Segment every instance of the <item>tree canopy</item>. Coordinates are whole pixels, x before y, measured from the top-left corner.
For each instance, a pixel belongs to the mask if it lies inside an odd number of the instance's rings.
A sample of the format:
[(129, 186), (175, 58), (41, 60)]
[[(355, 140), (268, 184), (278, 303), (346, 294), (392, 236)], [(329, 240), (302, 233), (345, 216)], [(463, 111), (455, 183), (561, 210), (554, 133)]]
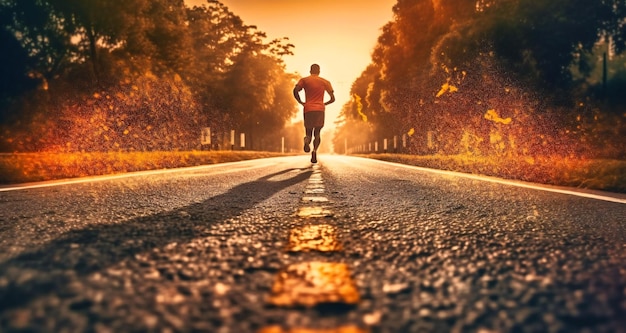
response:
[[(246, 24), (219, 1), (209, 0), (205, 5), (189, 8), (180, 0), (5, 0), (0, 5), (0, 41), (4, 50), (0, 67), (2, 93), (0, 97), (0, 149), (7, 151), (65, 151), (187, 149), (198, 143), (201, 127), (211, 127), (214, 133), (221, 135), (233, 129), (250, 133), (262, 124), (268, 132), (280, 130), (296, 111), (296, 105), (290, 94), (293, 76), (285, 71), (283, 57), (292, 54), (293, 46), (286, 38), (268, 41), (265, 34), (254, 26)], [(258, 131), (256, 139), (261, 143), (265, 132)]]
[[(341, 126), (337, 132), (337, 140), (345, 139), (354, 128), (367, 126), (366, 136), (352, 138), (351, 146), (356, 147), (366, 143), (402, 135), (410, 137), (408, 151), (420, 153), (532, 154), (576, 154), (616, 156), (624, 157), (625, 150), (623, 144), (612, 145), (608, 150), (603, 142), (609, 138), (614, 143), (619, 136), (624, 136), (624, 99), (610, 92), (625, 88), (621, 78), (626, 71), (622, 54), (626, 47), (626, 3), (622, 1), (548, 0), (398, 0), (393, 9), (394, 17), (382, 30), (372, 54), (372, 63), (352, 85), (353, 100), (343, 109)], [(608, 67), (616, 70), (601, 79), (603, 52), (610, 56)]]

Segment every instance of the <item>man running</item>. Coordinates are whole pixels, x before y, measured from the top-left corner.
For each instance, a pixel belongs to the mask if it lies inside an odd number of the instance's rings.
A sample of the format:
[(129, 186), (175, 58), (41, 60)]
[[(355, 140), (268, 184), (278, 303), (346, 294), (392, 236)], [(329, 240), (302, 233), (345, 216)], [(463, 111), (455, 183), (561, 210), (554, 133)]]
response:
[[(330, 104), (335, 101), (334, 91), (329, 81), (319, 76), (320, 72), (320, 67), (317, 63), (310, 66), (310, 76), (301, 78), (293, 89), (293, 94), (298, 103), (304, 106), (303, 112), (304, 116), (304, 124), (306, 132), (304, 139), (304, 152), (310, 152), (310, 144), (314, 135), (311, 163), (317, 163), (316, 153), (321, 141), (320, 134), (321, 130), (324, 125), (325, 113), (325, 106)], [(303, 88), (305, 91), (305, 102), (302, 102), (299, 93)], [(330, 100), (324, 103), (325, 91), (329, 94)]]

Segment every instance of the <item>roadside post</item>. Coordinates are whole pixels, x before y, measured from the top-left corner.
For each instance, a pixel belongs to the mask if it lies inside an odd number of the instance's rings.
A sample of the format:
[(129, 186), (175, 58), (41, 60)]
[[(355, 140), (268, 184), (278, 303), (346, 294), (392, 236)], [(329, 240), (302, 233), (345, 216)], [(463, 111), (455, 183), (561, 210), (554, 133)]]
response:
[(201, 150), (204, 150), (205, 147), (208, 147), (209, 150), (211, 150), (211, 131), (210, 127), (206, 127), (201, 129)]
[(394, 153), (397, 153), (398, 152), (397, 147), (398, 136), (396, 135), (394, 135), (393, 139), (393, 143)]
[(435, 148), (434, 139), (434, 131), (428, 131), (427, 134), (427, 147), (432, 150), (433, 149)]
[(234, 150), (235, 140), (235, 130), (231, 130), (230, 142), (231, 146), (231, 151)]

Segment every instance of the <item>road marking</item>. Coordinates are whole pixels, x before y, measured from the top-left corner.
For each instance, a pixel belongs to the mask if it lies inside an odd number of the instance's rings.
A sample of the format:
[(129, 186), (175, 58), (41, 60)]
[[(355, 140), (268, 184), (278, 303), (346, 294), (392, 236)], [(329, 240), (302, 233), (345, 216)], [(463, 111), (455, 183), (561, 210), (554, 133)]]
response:
[[(331, 304), (356, 305), (360, 300), (360, 295), (351, 275), (348, 265), (344, 263), (312, 261), (293, 264), (283, 269), (276, 277), (270, 294), (267, 298), (267, 302), (275, 306), (292, 308), (297, 307), (311, 308), (323, 304)], [(319, 204), (299, 207), (297, 216), (304, 219), (305, 225), (292, 228), (289, 234), (289, 239), (286, 251), (292, 253), (312, 251), (327, 252), (334, 252), (343, 251), (343, 247), (338, 238), (338, 227), (325, 223), (317, 223), (334, 214), (326, 204), (330, 202), (327, 197), (323, 196), (325, 190), (322, 177), (318, 166), (314, 166), (314, 172), (310, 177), (305, 196), (302, 197), (302, 202)], [(347, 325), (329, 329), (319, 329), (299, 328), (283, 329), (279, 324), (260, 329), (257, 333), (366, 333), (370, 332), (353, 325)]]
[(338, 303), (352, 305), (357, 304), (360, 300), (360, 296), (354, 282), (351, 277), (350, 271), (347, 265), (343, 263), (338, 263), (318, 262), (314, 261), (295, 264), (289, 266), (279, 273), (272, 288), (272, 292), (267, 301), (275, 306), (288, 307), (296, 307), (301, 306), (310, 308), (322, 304), (334, 304)]
[(289, 241), (287, 248), (288, 253), (289, 252), (316, 251), (323, 252), (343, 251), (343, 248), (337, 237), (337, 227), (326, 224), (322, 224), (320, 225), (307, 225), (290, 230)]
[(325, 197), (321, 197), (307, 196), (302, 198), (302, 201), (307, 202), (329, 202), (329, 200)]
[(306, 206), (304, 207), (300, 207), (298, 212), (297, 217), (308, 218), (330, 217), (334, 216), (333, 215), (332, 211), (329, 210), (324, 207), (316, 206)]
[(600, 192), (602, 191), (587, 190), (567, 188), (548, 185), (530, 183), (521, 181), (504, 179), (495, 177), (469, 174), (458, 172), (443, 170), (432, 169), (421, 167), (371, 159), (367, 160), (392, 166), (438, 174), (459, 177), (488, 182), (536, 190), (556, 193), (569, 195), (610, 202), (626, 204), (626, 198), (621, 198), (625, 195), (616, 193), (590, 193), (593, 192)]

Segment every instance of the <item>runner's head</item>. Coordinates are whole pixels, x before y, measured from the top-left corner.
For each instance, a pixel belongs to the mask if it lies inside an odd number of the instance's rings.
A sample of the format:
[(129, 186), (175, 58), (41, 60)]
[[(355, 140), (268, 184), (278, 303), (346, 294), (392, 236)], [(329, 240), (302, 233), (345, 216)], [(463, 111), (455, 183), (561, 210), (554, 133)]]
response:
[(320, 66), (317, 64), (312, 64), (310, 69), (310, 73), (313, 74), (320, 74)]

